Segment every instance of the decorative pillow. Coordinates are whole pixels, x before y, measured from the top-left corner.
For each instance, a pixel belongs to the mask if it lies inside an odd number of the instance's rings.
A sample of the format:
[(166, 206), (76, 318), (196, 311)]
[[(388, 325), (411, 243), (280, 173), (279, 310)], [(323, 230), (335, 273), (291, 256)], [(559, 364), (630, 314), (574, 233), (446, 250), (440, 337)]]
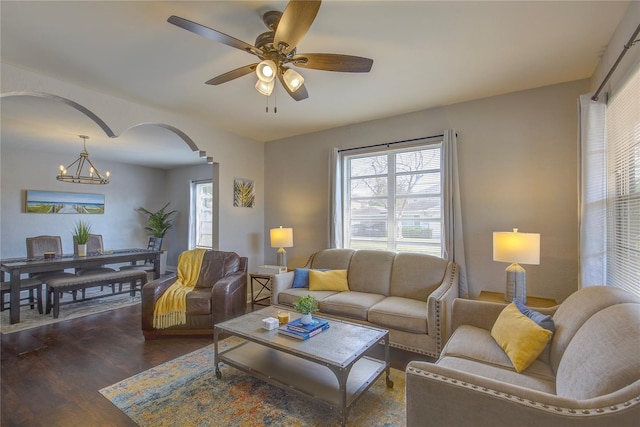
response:
[(522, 314), (526, 316), (532, 320), (545, 329), (550, 330), (553, 334), (555, 331), (555, 324), (553, 318), (549, 315), (545, 315), (532, 309), (528, 307), (520, 300), (514, 299), (513, 302)]
[(516, 304), (512, 302), (503, 309), (492, 328), (491, 335), (505, 352), (511, 361), (516, 371), (521, 372), (528, 368), (542, 352), (552, 336), (552, 332), (542, 327), (528, 317), (521, 313)]
[[(309, 288), (309, 269), (303, 268), (295, 268), (294, 273), (294, 278), (292, 288)], [(328, 271), (328, 269), (317, 269), (320, 271)]]
[(309, 290), (316, 291), (322, 290), (331, 291), (348, 291), (349, 289), (347, 279), (347, 270), (330, 270), (326, 271), (314, 270), (309, 270)]

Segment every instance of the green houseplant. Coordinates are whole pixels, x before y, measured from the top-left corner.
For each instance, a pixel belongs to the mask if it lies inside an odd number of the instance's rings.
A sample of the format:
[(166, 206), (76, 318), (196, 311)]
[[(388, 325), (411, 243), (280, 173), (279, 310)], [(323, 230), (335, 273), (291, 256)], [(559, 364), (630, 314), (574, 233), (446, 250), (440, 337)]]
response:
[(166, 233), (173, 225), (173, 219), (170, 217), (177, 212), (177, 210), (167, 211), (167, 208), (171, 202), (169, 202), (156, 212), (152, 212), (142, 207), (138, 208), (138, 211), (148, 216), (147, 224), (145, 227), (145, 231), (154, 238), (163, 238)]
[(77, 248), (77, 254), (80, 256), (86, 256), (87, 245), (89, 238), (91, 227), (89, 223), (80, 220), (75, 223), (73, 233), (73, 240)]
[(310, 295), (305, 296), (300, 296), (294, 301), (293, 305), (294, 309), (302, 314), (301, 321), (304, 324), (308, 324), (312, 322), (312, 318), (311, 313), (318, 311), (318, 306), (317, 301), (314, 296)]

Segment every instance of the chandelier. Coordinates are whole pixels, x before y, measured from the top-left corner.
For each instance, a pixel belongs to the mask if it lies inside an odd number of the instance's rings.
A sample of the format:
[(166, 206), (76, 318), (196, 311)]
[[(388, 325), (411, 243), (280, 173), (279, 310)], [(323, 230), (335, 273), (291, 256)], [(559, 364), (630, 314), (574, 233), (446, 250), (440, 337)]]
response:
[[(110, 171), (106, 171), (106, 177), (102, 175), (89, 159), (89, 154), (86, 149), (86, 141), (90, 137), (83, 135), (78, 135), (83, 141), (83, 150), (80, 154), (80, 157), (68, 166), (66, 168), (61, 164), (59, 168), (60, 172), (57, 176), (57, 180), (65, 182), (81, 184), (109, 184)], [(85, 163), (88, 163), (88, 173), (83, 171), (85, 168)], [(71, 174), (68, 172), (73, 168), (75, 168), (75, 173)]]

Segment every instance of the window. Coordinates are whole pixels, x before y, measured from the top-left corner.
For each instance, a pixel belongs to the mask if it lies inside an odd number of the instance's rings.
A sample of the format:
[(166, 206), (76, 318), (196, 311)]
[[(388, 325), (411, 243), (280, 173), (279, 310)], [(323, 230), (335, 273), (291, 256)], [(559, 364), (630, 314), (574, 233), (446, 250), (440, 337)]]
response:
[(607, 265), (606, 269), (607, 283), (628, 290), (640, 296), (640, 211), (640, 67), (638, 67), (630, 78), (610, 100), (606, 113), (607, 139)]
[(350, 155), (348, 151), (342, 153), (344, 207), (343, 224), (344, 247), (355, 249), (368, 249), (387, 250), (399, 252), (419, 252), (442, 257), (442, 197), (441, 172), (442, 138), (438, 137), (436, 141), (432, 139), (417, 146), (394, 149), (384, 148), (378, 151), (358, 152)]
[(191, 187), (191, 204), (190, 227), (190, 249), (199, 248), (213, 249), (213, 189), (212, 180), (206, 180), (204, 181), (193, 181)]

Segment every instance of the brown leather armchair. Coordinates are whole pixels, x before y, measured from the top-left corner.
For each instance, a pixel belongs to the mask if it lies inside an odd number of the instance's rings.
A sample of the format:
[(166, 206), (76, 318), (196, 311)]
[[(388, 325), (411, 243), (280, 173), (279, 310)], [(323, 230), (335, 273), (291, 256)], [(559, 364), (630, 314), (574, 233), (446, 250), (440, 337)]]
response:
[(203, 257), (201, 270), (195, 287), (187, 296), (187, 305), (186, 324), (163, 329), (157, 329), (153, 327), (153, 316), (155, 305), (163, 293), (177, 280), (176, 276), (163, 277), (147, 283), (142, 290), (142, 328), (145, 339), (155, 339), (164, 336), (189, 335), (200, 335), (213, 336), (213, 324), (244, 314), (246, 310), (247, 298), (247, 270), (248, 258), (240, 256), (234, 252), (207, 250)]

